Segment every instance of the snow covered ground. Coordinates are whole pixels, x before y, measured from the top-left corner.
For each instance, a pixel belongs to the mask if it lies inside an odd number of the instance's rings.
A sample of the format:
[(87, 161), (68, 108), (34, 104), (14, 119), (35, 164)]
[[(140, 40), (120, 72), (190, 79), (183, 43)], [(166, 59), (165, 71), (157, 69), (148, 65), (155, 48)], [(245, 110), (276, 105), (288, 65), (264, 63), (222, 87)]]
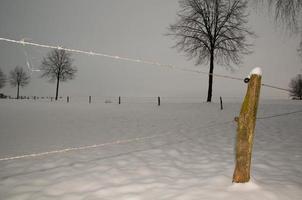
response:
[(8, 100), (0, 100), (0, 159), (29, 154), (97, 144), (104, 144), (96, 147), (40, 156), (0, 161), (0, 200), (36, 199), (41, 200), (53, 199), (72, 200), (84, 199), (89, 200), (99, 199), (118, 200), (213, 200), (221, 199), (228, 200), (256, 199), (267, 200), (299, 200), (302, 196), (302, 101), (266, 101), (261, 103), (259, 110), (255, 136), (252, 167), (252, 180), (246, 184), (231, 184), (234, 165), (234, 147), (236, 132), (236, 125), (233, 120), (238, 114), (241, 103), (228, 103), (224, 105), (225, 109), (221, 111), (218, 104), (196, 103), (164, 103), (159, 107), (154, 103), (128, 103), (119, 105), (115, 103), (108, 104), (102, 103), (73, 102), (69, 103), (25, 100), (20, 101)]

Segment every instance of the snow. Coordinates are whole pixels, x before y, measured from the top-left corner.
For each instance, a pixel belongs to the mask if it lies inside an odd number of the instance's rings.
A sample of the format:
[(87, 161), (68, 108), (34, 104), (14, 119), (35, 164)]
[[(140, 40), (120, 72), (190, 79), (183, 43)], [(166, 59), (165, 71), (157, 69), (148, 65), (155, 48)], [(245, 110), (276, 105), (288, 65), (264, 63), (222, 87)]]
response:
[[(232, 183), (232, 176), (234, 168), (234, 148), (236, 132), (236, 125), (233, 119), (238, 115), (241, 103), (226, 103), (222, 112), (218, 103), (164, 103), (160, 106), (148, 103), (136, 103), (115, 104), (78, 102), (74, 101), (70, 103), (23, 100), (24, 101), (0, 100), (0, 158), (57, 150), (88, 145), (108, 143), (112, 144), (93, 148), (28, 158), (0, 161), (0, 200), (24, 200), (31, 199), (46, 200), (50, 199), (75, 200), (113, 199), (118, 200), (195, 200), (200, 199), (215, 200), (219, 199), (230, 200), (252, 200), (256, 199), (267, 200), (299, 200), (302, 195), (302, 122), (301, 101), (262, 101), (259, 108), (255, 136), (251, 174), (252, 178), (250, 182), (243, 184)], [(114, 141), (129, 141), (119, 143)]]
[(262, 71), (260, 67), (258, 67), (254, 68), (250, 73), (250, 76), (253, 74), (257, 75), (262, 76)]
[(245, 183), (233, 183), (233, 185), (228, 188), (230, 192), (231, 191), (248, 191), (259, 190), (259, 185), (256, 184), (254, 180), (250, 180), (249, 182)]

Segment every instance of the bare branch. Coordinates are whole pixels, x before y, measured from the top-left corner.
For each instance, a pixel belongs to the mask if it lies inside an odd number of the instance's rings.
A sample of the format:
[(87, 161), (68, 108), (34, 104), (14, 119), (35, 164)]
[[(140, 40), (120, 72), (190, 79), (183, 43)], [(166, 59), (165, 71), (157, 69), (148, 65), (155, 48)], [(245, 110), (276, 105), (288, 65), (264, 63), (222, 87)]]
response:
[(40, 69), (43, 73), (42, 73), (41, 77), (46, 77), (50, 78), (50, 81), (56, 81), (54, 80), (65, 81), (70, 80), (74, 78), (77, 71), (77, 69), (72, 65), (73, 61), (71, 58), (71, 54), (68, 52), (64, 50), (60, 50), (54, 49), (56, 50), (51, 51), (47, 56), (43, 58), (42, 63)]
[(301, 18), (302, 0), (253, 0), (257, 3), (261, 3), (266, 2), (269, 8), (272, 9), (275, 15), (275, 19), (277, 22), (281, 22), (287, 29), (292, 31), (293, 32), (297, 32), (301, 26)]
[(9, 80), (11, 85), (15, 87), (18, 86), (24, 87), (29, 84), (30, 80), (30, 76), (26, 73), (22, 67), (17, 66), (13, 69), (15, 70), (10, 71), (10, 75)]
[(174, 36), (177, 42), (175, 46), (181, 51), (184, 51), (189, 59), (196, 58), (196, 64), (202, 64), (210, 61), (208, 99), (207, 97), (207, 101), (211, 102), (212, 92), (212, 84), (213, 78), (212, 74), (214, 69), (214, 62), (225, 65), (230, 68), (230, 62), (237, 64), (240, 63), (243, 55), (250, 53), (248, 49), (251, 45), (247, 43), (246, 37), (255, 35), (246, 27), (247, 21), (247, 16), (245, 12), (247, 5), (247, 0), (180, 0), (181, 9), (178, 14), (178, 18), (177, 22), (169, 27), (169, 35)]
[(251, 45), (247, 43), (246, 36), (252, 36), (255, 34), (246, 27), (248, 17), (245, 13), (247, 5), (247, 1), (237, 0), (181, 0), (180, 4), (182, 8), (178, 14), (178, 21), (169, 27), (169, 35), (173, 35), (177, 42), (175, 46), (180, 50), (185, 52), (189, 59), (196, 58), (196, 64), (208, 62), (212, 51), (216, 61), (220, 64), (230, 65), (231, 62), (237, 64), (241, 61), (241, 56), (251, 52), (247, 50)]

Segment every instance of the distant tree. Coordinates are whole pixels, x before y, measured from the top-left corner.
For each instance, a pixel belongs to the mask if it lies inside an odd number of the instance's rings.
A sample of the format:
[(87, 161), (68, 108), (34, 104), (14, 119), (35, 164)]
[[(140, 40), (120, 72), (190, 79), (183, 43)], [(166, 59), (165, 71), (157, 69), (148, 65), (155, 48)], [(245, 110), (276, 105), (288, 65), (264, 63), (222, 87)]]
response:
[(56, 80), (56, 91), (55, 100), (59, 99), (58, 98), (59, 90), (59, 84), (61, 81), (65, 81), (73, 79), (77, 70), (73, 64), (73, 60), (70, 53), (64, 50), (60, 50), (56, 49), (52, 51), (47, 55), (47, 56), (43, 58), (42, 63), (40, 68), (42, 72), (41, 78), (42, 77), (46, 77), (50, 78), (50, 82), (55, 82)]
[(301, 100), (302, 100), (302, 75), (301, 74), (297, 75), (295, 78), (294, 77), (291, 81), (289, 85), (290, 91), (290, 95), (293, 99), (297, 99), (297, 98)]
[(23, 87), (25, 87), (30, 81), (30, 77), (25, 71), (22, 67), (17, 66), (13, 69), (15, 70), (10, 71), (10, 74), (9, 79), (10, 83), (13, 87), (17, 87), (17, 97), (15, 98), (19, 99), (19, 90), (20, 86)]
[(232, 63), (239, 64), (241, 61), (242, 55), (250, 53), (248, 49), (249, 45), (246, 40), (246, 36), (250, 36), (254, 34), (247, 28), (247, 16), (246, 11), (247, 5), (247, 1), (241, 0), (179, 0), (181, 8), (178, 14), (178, 18), (177, 22), (169, 27), (169, 35), (174, 36), (177, 41), (175, 46), (186, 53), (189, 59), (196, 58), (196, 65), (210, 62), (209, 71), (209, 80), (207, 102), (211, 102), (212, 96), (213, 73), (214, 69), (214, 62), (228, 66)]
[(1, 69), (0, 70), (0, 89), (4, 87), (6, 82), (6, 77), (4, 73), (3, 73)]

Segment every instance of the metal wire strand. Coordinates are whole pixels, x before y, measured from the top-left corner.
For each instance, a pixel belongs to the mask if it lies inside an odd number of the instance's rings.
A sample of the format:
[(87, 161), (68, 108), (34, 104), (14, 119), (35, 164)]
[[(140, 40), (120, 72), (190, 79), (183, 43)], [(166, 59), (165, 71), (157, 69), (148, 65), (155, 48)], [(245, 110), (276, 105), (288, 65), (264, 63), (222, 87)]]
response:
[[(76, 53), (89, 55), (94, 56), (106, 57), (107, 58), (126, 61), (129, 62), (141, 63), (156, 66), (169, 68), (183, 71), (190, 72), (198, 73), (206, 75), (211, 75), (215, 77), (217, 77), (242, 81), (245, 79), (232, 76), (218, 74), (205, 72), (198, 70), (185, 68), (181, 68), (174, 65), (168, 64), (163, 64), (159, 62), (147, 60), (138, 59), (126, 57), (124, 57), (116, 55), (112, 55), (90, 51), (81, 50), (77, 49), (65, 48), (61, 46), (49, 45), (36, 43), (32, 42), (28, 42), (23, 39), (19, 40), (10, 39), (8, 38), (4, 38), (0, 37), (0, 41), (3, 41), (11, 43), (19, 44), (24, 46), (27, 45), (45, 48), (63, 50)], [(263, 82), (262, 86), (282, 91), (290, 92), (290, 90), (276, 86), (264, 83)], [(33, 70), (36, 71), (38, 70)]]

